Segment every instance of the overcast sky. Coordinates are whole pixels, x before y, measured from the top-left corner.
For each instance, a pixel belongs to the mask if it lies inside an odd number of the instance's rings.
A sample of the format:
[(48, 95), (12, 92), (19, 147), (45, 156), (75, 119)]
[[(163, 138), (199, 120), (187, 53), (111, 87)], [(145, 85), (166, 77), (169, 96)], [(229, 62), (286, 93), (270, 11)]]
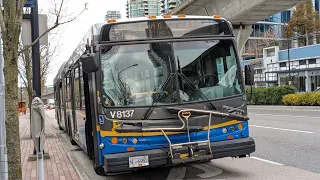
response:
[[(51, 64), (51, 70), (47, 80), (46, 85), (53, 85), (53, 79), (62, 63), (68, 60), (74, 50), (80, 41), (92, 24), (104, 22), (105, 21), (104, 17), (107, 10), (116, 10), (121, 11), (122, 17), (125, 17), (126, 10), (125, 9), (127, 0), (68, 0), (64, 7), (65, 8), (64, 13), (69, 15), (72, 14), (77, 15), (83, 8), (85, 2), (88, 2), (88, 10), (84, 13), (75, 21), (59, 28), (60, 35), (57, 37), (61, 37), (59, 41), (59, 54), (53, 60)], [(52, 2), (60, 0), (39, 0), (39, 9), (42, 9), (44, 13), (48, 13), (50, 8), (52, 11), (53, 6)], [(72, 15), (67, 17), (73, 17)], [(55, 44), (56, 42), (58, 38), (56, 38)]]

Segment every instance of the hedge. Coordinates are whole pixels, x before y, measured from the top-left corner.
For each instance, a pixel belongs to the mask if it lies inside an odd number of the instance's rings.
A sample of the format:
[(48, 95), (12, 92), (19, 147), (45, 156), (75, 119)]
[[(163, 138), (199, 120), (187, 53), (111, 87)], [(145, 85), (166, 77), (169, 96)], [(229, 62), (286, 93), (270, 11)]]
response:
[(274, 87), (269, 87), (267, 88), (263, 87), (253, 88), (252, 91), (252, 96), (251, 94), (251, 90), (249, 87), (247, 90), (247, 94), (248, 104), (263, 105), (281, 105), (283, 96), (287, 95), (288, 94), (292, 94), (297, 92), (296, 88), (292, 86), (272, 86)]
[(283, 97), (282, 101), (284, 105), (293, 106), (320, 106), (320, 92), (306, 92), (308, 93), (296, 94), (289, 94)]

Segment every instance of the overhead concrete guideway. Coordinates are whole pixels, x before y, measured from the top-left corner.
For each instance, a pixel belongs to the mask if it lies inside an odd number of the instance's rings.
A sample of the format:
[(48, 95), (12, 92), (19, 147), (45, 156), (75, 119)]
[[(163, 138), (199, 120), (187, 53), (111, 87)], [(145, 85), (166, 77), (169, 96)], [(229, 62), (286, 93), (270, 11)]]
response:
[(175, 14), (198, 15), (220, 15), (224, 18), (231, 22), (234, 28), (234, 31), (237, 38), (237, 43), (240, 55), (242, 55), (242, 50), (247, 40), (252, 32), (252, 24), (265, 19), (277, 13), (282, 11), (293, 7), (305, 1), (306, 0), (185, 0), (171, 11), (167, 14)]
[(48, 104), (49, 103), (49, 99), (54, 99), (54, 92), (48, 92), (50, 93), (43, 94), (41, 97), (42, 100), (44, 104)]

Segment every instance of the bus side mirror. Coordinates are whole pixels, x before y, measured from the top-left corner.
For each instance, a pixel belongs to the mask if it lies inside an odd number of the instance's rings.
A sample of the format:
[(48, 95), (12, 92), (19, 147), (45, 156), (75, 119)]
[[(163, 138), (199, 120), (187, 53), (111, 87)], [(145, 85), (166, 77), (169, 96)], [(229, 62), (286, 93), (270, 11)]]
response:
[(98, 71), (99, 67), (99, 60), (96, 54), (92, 53), (90, 54), (85, 54), (80, 57), (80, 60), (82, 64), (82, 68), (84, 72), (89, 73), (95, 72)]
[(245, 85), (252, 85), (250, 86), (254, 85), (254, 66), (252, 65), (245, 65)]

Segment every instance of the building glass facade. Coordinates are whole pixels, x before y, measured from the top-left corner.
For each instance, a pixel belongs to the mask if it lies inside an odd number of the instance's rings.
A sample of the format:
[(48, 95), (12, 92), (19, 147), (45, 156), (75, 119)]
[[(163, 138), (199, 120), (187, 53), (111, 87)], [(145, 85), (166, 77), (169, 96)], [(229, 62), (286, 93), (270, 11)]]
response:
[[(285, 37), (284, 39), (285, 26), (290, 20), (294, 11), (295, 7), (286, 10), (278, 13), (264, 20), (252, 25), (253, 31), (247, 42), (245, 47), (243, 51), (243, 59), (245, 60), (258, 58), (262, 58), (262, 52), (261, 48), (268, 46), (270, 43), (277, 44), (280, 49), (287, 49), (287, 43)], [(319, 0), (312, 0), (315, 10), (319, 12)], [(289, 48), (294, 47), (294, 42), (290, 41)], [(273, 39), (275, 40), (265, 40), (269, 38)], [(264, 42), (267, 45), (263, 45)], [(263, 44), (260, 47), (259, 44)]]
[(152, 15), (156, 15), (157, 16), (161, 14), (160, 7), (160, 1), (158, 0), (129, 0), (127, 3), (127, 17), (130, 18), (139, 17), (143, 17)]
[(120, 11), (107, 11), (106, 15), (105, 16), (105, 20), (112, 19), (120, 19), (121, 18), (121, 14)]

